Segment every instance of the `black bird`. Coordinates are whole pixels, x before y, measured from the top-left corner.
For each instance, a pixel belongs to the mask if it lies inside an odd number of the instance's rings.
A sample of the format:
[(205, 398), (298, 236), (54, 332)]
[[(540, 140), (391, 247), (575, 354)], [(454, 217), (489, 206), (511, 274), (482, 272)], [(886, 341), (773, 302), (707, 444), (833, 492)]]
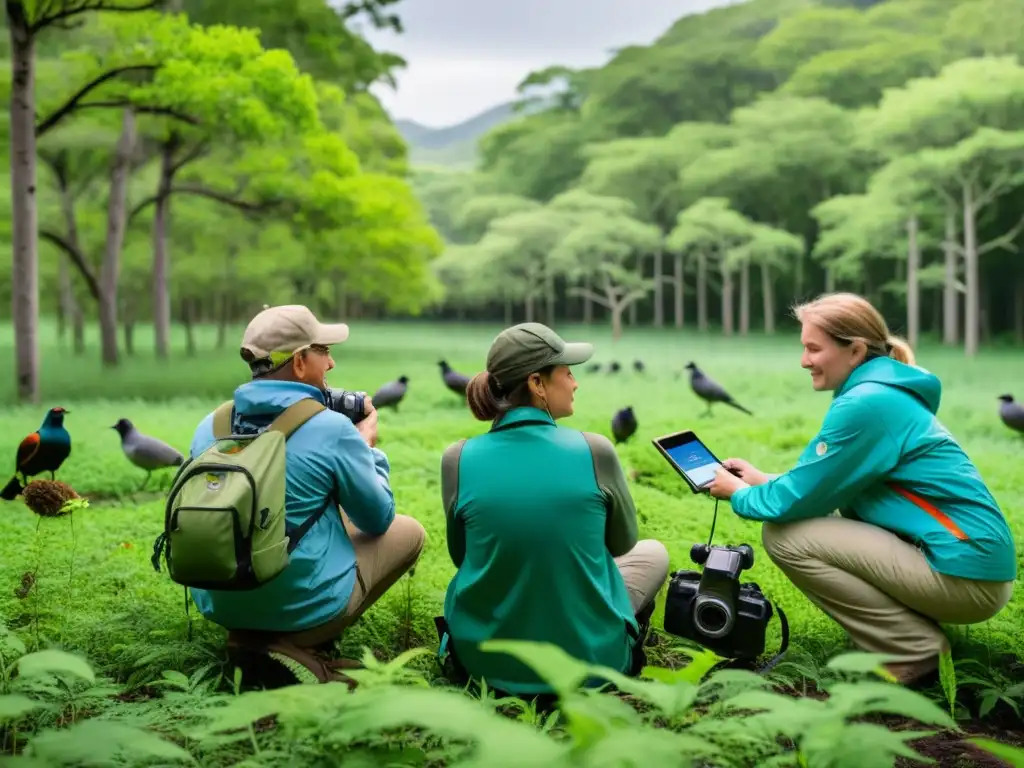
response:
[(457, 394), (465, 396), (470, 377), (457, 372), (452, 369), (444, 359), (439, 362), (444, 383), (448, 389)]
[(684, 366), (691, 371), (690, 384), (695, 394), (707, 403), (707, 411), (705, 415), (710, 415), (712, 404), (718, 402), (724, 403), (752, 416), (751, 412), (736, 402), (724, 388), (700, 370), (695, 363), (691, 362)]
[(615, 374), (613, 373), (618, 373), (621, 369), (620, 364), (616, 361), (614, 361), (609, 364), (609, 372)]
[(641, 373), (645, 373), (645, 366), (642, 360), (638, 359), (635, 360), (633, 365), (636, 372)]
[(587, 366), (586, 370), (590, 373), (598, 373), (601, 369), (601, 364), (596, 362)]
[(39, 429), (25, 437), (18, 446), (16, 457), (16, 473), (0, 493), (0, 498), (10, 501), (15, 499), (24, 489), (22, 480), (44, 472), (49, 472), (52, 481), (56, 472), (71, 453), (71, 437), (63, 425), (64, 415), (70, 412), (61, 407), (54, 407), (47, 412)]
[(628, 441), (636, 432), (638, 425), (632, 406), (629, 406), (616, 412), (611, 423), (612, 432), (615, 439), (616, 444)]
[(388, 382), (380, 387), (372, 396), (372, 400), (374, 408), (392, 407), (397, 411), (398, 405), (406, 394), (409, 380), (407, 376), (402, 375), (395, 381)]
[(1024, 406), (1015, 402), (1013, 396), (1009, 394), (1004, 394), (998, 398), (1002, 403), (999, 409), (999, 414), (1002, 421), (1007, 427), (1018, 432), (1024, 433)]

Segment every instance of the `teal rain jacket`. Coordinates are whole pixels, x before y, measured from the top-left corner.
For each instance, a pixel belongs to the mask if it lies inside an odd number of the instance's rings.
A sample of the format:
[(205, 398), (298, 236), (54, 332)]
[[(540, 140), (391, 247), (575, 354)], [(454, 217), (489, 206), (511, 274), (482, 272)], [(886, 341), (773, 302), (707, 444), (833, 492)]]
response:
[(829, 515), (835, 510), (891, 531), (917, 544), (937, 573), (984, 581), (1013, 581), (1017, 575), (1015, 543), (1004, 516), (973, 463), (936, 417), (942, 391), (938, 378), (926, 370), (887, 358), (874, 358), (856, 368), (836, 392), (819, 433), (806, 447), (794, 468), (762, 485), (741, 489), (732, 496), (731, 504), (736, 514), (747, 519), (780, 523)]

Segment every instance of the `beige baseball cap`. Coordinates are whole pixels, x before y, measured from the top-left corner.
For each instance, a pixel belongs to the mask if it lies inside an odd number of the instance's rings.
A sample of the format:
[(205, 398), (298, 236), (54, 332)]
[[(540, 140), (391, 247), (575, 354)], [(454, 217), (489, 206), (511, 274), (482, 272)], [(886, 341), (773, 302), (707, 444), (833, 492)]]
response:
[(313, 345), (331, 346), (346, 341), (349, 335), (349, 326), (343, 323), (329, 324), (320, 323), (310, 309), (303, 305), (283, 305), (266, 308), (254, 317), (245, 329), (241, 345), (241, 351), (244, 357), (249, 357), (251, 361), (270, 360), (275, 367), (291, 358), (296, 352)]

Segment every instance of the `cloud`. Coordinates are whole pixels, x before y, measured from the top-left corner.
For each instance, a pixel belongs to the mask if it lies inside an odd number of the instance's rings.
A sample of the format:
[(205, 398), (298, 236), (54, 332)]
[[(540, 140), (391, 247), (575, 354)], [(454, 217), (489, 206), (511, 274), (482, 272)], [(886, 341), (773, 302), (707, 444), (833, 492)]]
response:
[(730, 0), (509, 0), (406, 0), (396, 7), (406, 31), (402, 36), (368, 28), (362, 31), (377, 48), (394, 52), (406, 58), (409, 67), (398, 75), (398, 93), (382, 86), (374, 90), (395, 117), (413, 119), (428, 125), (451, 125), (515, 97), (515, 86), (531, 71), (558, 63), (574, 67), (598, 66), (608, 60), (616, 48), (653, 42), (680, 16), (728, 4)]

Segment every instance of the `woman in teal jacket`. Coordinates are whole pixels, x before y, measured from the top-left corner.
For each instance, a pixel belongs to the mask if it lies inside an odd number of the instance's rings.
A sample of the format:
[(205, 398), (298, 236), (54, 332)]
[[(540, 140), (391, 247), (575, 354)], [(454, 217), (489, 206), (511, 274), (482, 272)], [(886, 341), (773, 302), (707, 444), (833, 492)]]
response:
[(556, 425), (556, 420), (573, 415), (576, 383), (570, 367), (587, 362), (594, 350), (589, 343), (567, 343), (544, 324), (524, 323), (506, 329), (492, 342), (485, 369), (468, 384), (467, 402), (474, 417), (491, 425), (485, 433), (455, 443), (446, 450), (441, 461), (441, 494), (446, 515), (448, 551), (457, 570), (446, 591), (441, 644), (452, 651), (457, 671), (502, 692), (531, 697), (552, 693), (549, 684), (515, 657), (479, 647), (488, 640), (520, 640), (551, 643), (577, 659), (630, 674), (644, 664), (643, 644), (658, 592), (668, 576), (669, 556), (662, 543), (639, 539), (636, 512), (616, 451), (607, 437)]
[(935, 671), (948, 643), (939, 623), (972, 624), (992, 618), (1009, 602), (1017, 572), (1015, 545), (1006, 521), (975, 466), (936, 417), (941, 395), (939, 378), (916, 365), (908, 344), (889, 335), (884, 319), (867, 300), (852, 294), (829, 294), (796, 309), (802, 325), (802, 367), (810, 371), (814, 390), (835, 392), (821, 429), (789, 471), (771, 478), (740, 458), (723, 462), (741, 476), (720, 469), (709, 491), (718, 498), (729, 499), (736, 515), (764, 522), (762, 540), (769, 557), (805, 595), (841, 625), (860, 649), (895, 657), (886, 668), (903, 683), (920, 682)]

